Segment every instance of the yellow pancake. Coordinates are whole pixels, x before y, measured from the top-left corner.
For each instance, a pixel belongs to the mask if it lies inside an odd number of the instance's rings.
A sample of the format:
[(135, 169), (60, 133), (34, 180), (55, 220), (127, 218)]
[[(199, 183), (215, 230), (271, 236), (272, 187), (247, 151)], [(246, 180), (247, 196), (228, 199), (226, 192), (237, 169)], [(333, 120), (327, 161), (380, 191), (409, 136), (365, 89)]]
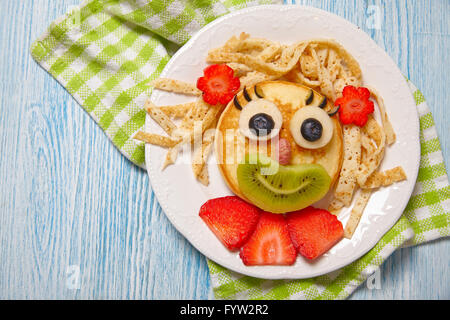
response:
[[(306, 106), (306, 99), (310, 94), (311, 88), (298, 84), (284, 81), (267, 81), (256, 84), (257, 92), (263, 95), (264, 99), (270, 100), (278, 106), (283, 118), (283, 123), (278, 137), (287, 139), (291, 146), (292, 155), (290, 164), (320, 164), (325, 168), (332, 180), (332, 185), (338, 179), (343, 157), (343, 143), (341, 127), (336, 115), (331, 119), (334, 126), (334, 133), (332, 138), (326, 146), (318, 149), (306, 149), (297, 145), (290, 132), (289, 125), (291, 118), (298, 109)], [(248, 201), (240, 191), (237, 176), (237, 166), (243, 159), (246, 153), (263, 153), (271, 157), (271, 141), (266, 142), (261, 145), (256, 144), (240, 133), (239, 126), (240, 111), (231, 100), (222, 113), (217, 126), (215, 145), (215, 152), (220, 172), (230, 189), (238, 196)], [(310, 106), (318, 106), (322, 100), (322, 95), (314, 90), (314, 98)], [(241, 90), (236, 96), (243, 109), (248, 102)], [(259, 99), (255, 92), (255, 87), (247, 88), (248, 96), (252, 99)], [(330, 101), (323, 110), (329, 111), (334, 108)]]

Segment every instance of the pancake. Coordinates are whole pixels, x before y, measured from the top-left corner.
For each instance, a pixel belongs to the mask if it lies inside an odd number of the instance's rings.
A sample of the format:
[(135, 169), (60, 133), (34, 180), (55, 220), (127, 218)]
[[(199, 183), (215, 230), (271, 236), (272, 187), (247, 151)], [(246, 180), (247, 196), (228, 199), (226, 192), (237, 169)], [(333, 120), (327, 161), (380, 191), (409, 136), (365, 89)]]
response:
[[(333, 136), (327, 145), (318, 149), (306, 149), (299, 146), (292, 137), (289, 127), (290, 120), (296, 111), (306, 105), (305, 101), (310, 94), (311, 88), (299, 84), (283, 81), (265, 81), (257, 84), (257, 92), (261, 94), (268, 100), (276, 104), (282, 115), (283, 121), (278, 138), (284, 138), (290, 143), (292, 156), (290, 164), (319, 164), (323, 166), (331, 178), (332, 186), (339, 176), (343, 155), (343, 143), (341, 126), (336, 116), (331, 118), (334, 128)], [(223, 111), (217, 125), (215, 144), (215, 153), (218, 164), (219, 170), (230, 189), (238, 196), (248, 201), (240, 191), (237, 176), (237, 167), (247, 153), (261, 153), (271, 156), (271, 141), (260, 144), (253, 143), (239, 132), (239, 120), (241, 111), (231, 101)], [(314, 90), (314, 98), (310, 106), (318, 106), (322, 100), (323, 96)], [(244, 109), (248, 102), (242, 91), (237, 94), (237, 99)], [(248, 98), (259, 99), (253, 87), (247, 89)], [(335, 107), (329, 101), (323, 110), (330, 111)]]

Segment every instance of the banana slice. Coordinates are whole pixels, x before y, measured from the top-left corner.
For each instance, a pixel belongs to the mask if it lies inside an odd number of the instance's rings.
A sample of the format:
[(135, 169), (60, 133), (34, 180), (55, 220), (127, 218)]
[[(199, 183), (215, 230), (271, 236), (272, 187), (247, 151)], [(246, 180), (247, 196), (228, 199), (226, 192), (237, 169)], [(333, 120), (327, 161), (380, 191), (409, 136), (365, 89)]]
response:
[(326, 146), (330, 141), (332, 137), (334, 127), (329, 115), (322, 109), (315, 106), (306, 106), (296, 111), (290, 122), (290, 131), (296, 143), (300, 146), (307, 149), (317, 149)]
[(283, 119), (281, 112), (274, 103), (265, 99), (258, 99), (250, 102), (241, 110), (239, 121), (239, 129), (242, 134), (250, 139), (262, 141), (272, 139), (278, 135), (282, 125)]

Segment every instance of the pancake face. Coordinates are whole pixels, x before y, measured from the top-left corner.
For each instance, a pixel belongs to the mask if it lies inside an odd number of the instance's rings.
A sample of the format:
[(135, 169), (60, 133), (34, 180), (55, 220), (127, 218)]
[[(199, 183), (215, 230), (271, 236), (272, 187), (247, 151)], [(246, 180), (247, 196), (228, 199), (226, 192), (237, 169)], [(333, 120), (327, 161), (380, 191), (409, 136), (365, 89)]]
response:
[[(236, 97), (242, 110), (238, 109), (232, 100), (221, 114), (217, 128), (215, 143), (216, 158), (218, 162), (219, 170), (232, 191), (243, 199), (247, 200), (240, 190), (237, 177), (237, 168), (239, 163), (243, 161), (246, 154), (261, 153), (278, 160), (278, 145), (279, 139), (285, 139), (290, 143), (291, 155), (289, 164), (321, 164), (331, 178), (333, 184), (339, 175), (343, 154), (343, 144), (341, 127), (336, 116), (330, 117), (333, 128), (333, 133), (330, 141), (323, 147), (315, 149), (304, 148), (297, 144), (290, 130), (291, 121), (296, 111), (302, 108), (313, 106), (319, 108), (319, 104), (323, 101), (323, 96), (313, 90), (313, 99), (311, 99), (311, 88), (290, 82), (278, 81), (267, 81), (256, 84), (256, 87), (248, 88), (245, 93), (241, 91)], [(241, 133), (239, 124), (241, 115), (249, 101), (261, 99), (261, 97), (274, 103), (280, 112), (282, 117), (281, 127), (278, 135), (266, 141), (259, 141), (251, 140)], [(334, 108), (329, 101), (323, 109), (328, 112)]]

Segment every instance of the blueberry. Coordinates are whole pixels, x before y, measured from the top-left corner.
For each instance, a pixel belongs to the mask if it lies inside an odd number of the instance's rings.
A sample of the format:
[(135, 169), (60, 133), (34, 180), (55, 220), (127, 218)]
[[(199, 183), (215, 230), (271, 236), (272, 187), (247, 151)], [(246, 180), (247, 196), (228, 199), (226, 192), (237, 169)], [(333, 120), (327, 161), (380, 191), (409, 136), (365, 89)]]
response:
[(313, 142), (318, 140), (321, 138), (323, 130), (322, 124), (316, 119), (312, 118), (307, 118), (309, 119), (304, 120), (301, 126), (301, 133), (304, 139), (308, 141)]
[(271, 130), (274, 129), (275, 124), (273, 119), (270, 115), (263, 113), (258, 113), (256, 114), (250, 118), (249, 123), (249, 128), (258, 136), (264, 136), (270, 134)]

